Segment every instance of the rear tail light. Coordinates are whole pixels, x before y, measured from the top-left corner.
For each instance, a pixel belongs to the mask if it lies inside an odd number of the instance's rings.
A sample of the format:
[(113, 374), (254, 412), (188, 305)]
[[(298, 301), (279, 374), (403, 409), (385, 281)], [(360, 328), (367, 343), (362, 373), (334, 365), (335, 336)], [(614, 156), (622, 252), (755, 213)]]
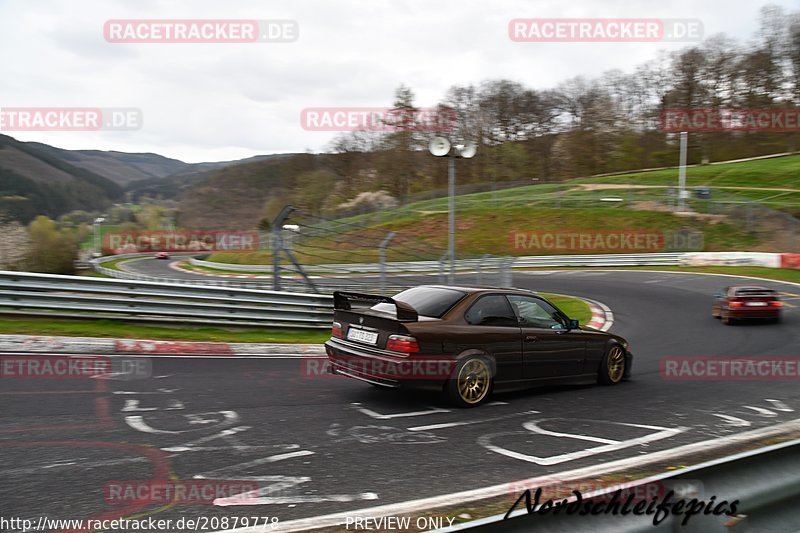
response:
[(770, 301), (770, 306), (776, 307), (780, 307), (784, 304), (780, 301), (774, 300), (775, 301)]
[(342, 328), (341, 324), (337, 322), (333, 322), (332, 325), (331, 336), (337, 338), (343, 338)]
[(732, 300), (729, 302), (729, 306), (732, 307), (742, 307), (744, 304), (745, 303), (741, 300)]
[(386, 347), (387, 350), (405, 353), (415, 353), (419, 351), (419, 347), (417, 341), (414, 337), (401, 335), (390, 335), (387, 340)]

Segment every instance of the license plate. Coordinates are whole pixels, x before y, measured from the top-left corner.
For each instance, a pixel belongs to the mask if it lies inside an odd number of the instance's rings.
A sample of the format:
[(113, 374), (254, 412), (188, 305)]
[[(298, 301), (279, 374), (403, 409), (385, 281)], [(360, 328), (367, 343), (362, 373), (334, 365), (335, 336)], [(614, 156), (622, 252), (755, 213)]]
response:
[(765, 302), (747, 302), (746, 305), (749, 306), (767, 306), (767, 303)]
[(377, 342), (378, 337), (378, 333), (374, 332), (367, 331), (355, 328), (349, 328), (347, 336), (348, 340), (352, 340), (364, 343), (375, 345)]

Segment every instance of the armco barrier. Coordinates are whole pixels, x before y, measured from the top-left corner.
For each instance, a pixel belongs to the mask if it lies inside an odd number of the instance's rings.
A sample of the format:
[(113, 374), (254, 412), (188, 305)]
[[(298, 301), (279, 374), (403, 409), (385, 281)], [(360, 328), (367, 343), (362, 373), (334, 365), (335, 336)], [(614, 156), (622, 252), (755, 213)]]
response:
[[(716, 460), (626, 484), (629, 490), (649, 484), (686, 480), (686, 494), (673, 494), (672, 503), (680, 499), (690, 503), (693, 497), (698, 501), (712, 502), (712, 509), (722, 501), (737, 502), (736, 516), (716, 516), (711, 512), (696, 513), (683, 523), (687, 511), (679, 512), (667, 506), (668, 512), (662, 513), (658, 524), (654, 526), (654, 513), (625, 513), (573, 514), (551, 512), (528, 515), (523, 501), (508, 518), (501, 514), (446, 528), (446, 531), (506, 532), (609, 531), (643, 532), (674, 531), (703, 533), (745, 531), (796, 531), (797, 518), (795, 502), (800, 493), (800, 441), (794, 440)], [(595, 503), (607, 498), (617, 489), (613, 486), (587, 496), (583, 501)], [(696, 485), (699, 489), (691, 490), (692, 485)], [(794, 511), (790, 518), (786, 513)]]
[(282, 292), (193, 284), (179, 285), (161, 282), (93, 278), (0, 271), (0, 312), (22, 315), (120, 319), (157, 322), (162, 321), (231, 326), (262, 326), (288, 328), (329, 328), (332, 318), (332, 297), (327, 295)]
[[(627, 266), (650, 265), (678, 265), (683, 253), (650, 253), (646, 254), (575, 255), (528, 256), (516, 257), (500, 257), (463, 259), (456, 262), (456, 271), (474, 271), (481, 268), (496, 267), (504, 263), (514, 268), (524, 268), (554, 266)], [(371, 274), (380, 272), (380, 265), (376, 263), (362, 263), (360, 264), (333, 264), (303, 265), (307, 273), (314, 274), (342, 275), (349, 274)], [(386, 262), (385, 273), (413, 273), (438, 272), (442, 265), (441, 261), (416, 261), (412, 262)], [(272, 267), (267, 265), (246, 265), (211, 262), (193, 258), (189, 262), (197, 266), (214, 269), (232, 271), (272, 272)]]

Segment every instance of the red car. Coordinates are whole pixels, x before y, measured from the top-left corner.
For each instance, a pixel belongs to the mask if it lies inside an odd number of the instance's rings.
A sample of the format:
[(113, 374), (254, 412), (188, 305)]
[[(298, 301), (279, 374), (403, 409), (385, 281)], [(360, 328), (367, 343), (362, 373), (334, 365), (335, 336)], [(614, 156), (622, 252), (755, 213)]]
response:
[(722, 292), (715, 295), (711, 313), (714, 318), (720, 318), (724, 324), (729, 325), (738, 320), (747, 319), (767, 319), (778, 323), (781, 318), (782, 303), (776, 290), (758, 286), (744, 285), (738, 285), (725, 288)]
[(160, 251), (162, 252), (158, 252), (155, 254), (155, 258), (160, 259), (169, 259), (170, 257), (169, 253), (165, 251)]

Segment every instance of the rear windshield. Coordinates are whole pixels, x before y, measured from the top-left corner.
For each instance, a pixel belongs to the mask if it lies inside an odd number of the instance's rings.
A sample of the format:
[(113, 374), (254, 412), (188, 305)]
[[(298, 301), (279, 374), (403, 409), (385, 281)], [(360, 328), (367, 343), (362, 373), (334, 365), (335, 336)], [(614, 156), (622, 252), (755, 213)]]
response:
[(735, 293), (737, 297), (738, 296), (773, 296), (777, 293), (774, 290), (761, 288), (745, 288), (743, 289), (737, 289)]
[[(467, 294), (465, 292), (446, 288), (417, 287), (400, 292), (392, 298), (404, 302), (412, 306), (417, 312), (421, 316), (440, 318), (461, 299)], [(388, 303), (380, 303), (373, 306), (372, 309), (384, 312), (395, 313), (395, 306)]]

